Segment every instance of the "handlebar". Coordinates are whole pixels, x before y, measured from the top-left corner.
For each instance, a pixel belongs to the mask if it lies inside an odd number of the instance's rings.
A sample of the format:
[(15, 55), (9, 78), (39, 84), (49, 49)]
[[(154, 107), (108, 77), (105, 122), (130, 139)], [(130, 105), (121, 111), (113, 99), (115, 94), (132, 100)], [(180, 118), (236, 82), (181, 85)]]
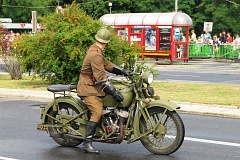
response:
[[(100, 80), (93, 83), (90, 85), (96, 86), (94, 85), (98, 85), (108, 81), (112, 79), (112, 77), (117, 78), (115, 77), (119, 77), (117, 76), (108, 76), (108, 78), (104, 80)], [(141, 73), (130, 73), (131, 76), (121, 76), (127, 78), (131, 77), (135, 75), (136, 76), (137, 75), (141, 75)], [(118, 81), (120, 80), (115, 80)], [(113, 80), (114, 80), (114, 79), (113, 78)]]
[(98, 85), (103, 83), (107, 81), (108, 80), (100, 80), (96, 82), (95, 81), (94, 85)]

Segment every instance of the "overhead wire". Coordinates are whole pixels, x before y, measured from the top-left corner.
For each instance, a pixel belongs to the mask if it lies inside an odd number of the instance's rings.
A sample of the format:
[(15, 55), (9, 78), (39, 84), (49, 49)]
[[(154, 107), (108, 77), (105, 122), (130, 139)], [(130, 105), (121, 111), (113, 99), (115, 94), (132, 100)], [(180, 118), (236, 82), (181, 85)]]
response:
[[(2, 5), (2, 7), (17, 8), (54, 8), (57, 6), (23, 6), (9, 5)], [(103, 0), (91, 0), (93, 1), (85, 2), (81, 2), (78, 4), (84, 4), (95, 3)]]

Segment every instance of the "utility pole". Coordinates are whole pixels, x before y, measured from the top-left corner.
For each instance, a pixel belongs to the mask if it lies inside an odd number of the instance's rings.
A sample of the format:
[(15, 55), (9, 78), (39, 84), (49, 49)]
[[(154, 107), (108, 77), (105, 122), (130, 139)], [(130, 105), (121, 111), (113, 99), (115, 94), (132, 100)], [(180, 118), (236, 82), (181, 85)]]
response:
[(36, 33), (37, 29), (37, 12), (36, 11), (32, 11), (32, 22), (31, 20), (32, 24), (32, 33)]
[(175, 0), (175, 12), (178, 12), (178, 0)]

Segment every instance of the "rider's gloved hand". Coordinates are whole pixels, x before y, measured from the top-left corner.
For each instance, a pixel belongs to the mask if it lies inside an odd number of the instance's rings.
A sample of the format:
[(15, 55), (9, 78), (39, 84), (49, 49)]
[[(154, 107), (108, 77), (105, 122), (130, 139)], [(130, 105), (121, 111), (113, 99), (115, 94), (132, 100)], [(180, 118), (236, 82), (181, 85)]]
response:
[(114, 73), (118, 75), (131, 76), (130, 73), (132, 72), (126, 69), (124, 69), (118, 66), (114, 66), (112, 70), (112, 73)]
[(121, 93), (120, 92), (116, 90), (113, 94), (112, 96), (116, 101), (121, 102), (123, 101), (123, 97)]
[(123, 75), (128, 77), (132, 75), (130, 73), (132, 72), (126, 69), (123, 69), (122, 71)]
[(111, 82), (107, 82), (102, 85), (102, 90), (107, 94), (112, 96), (115, 100), (119, 102), (123, 101), (123, 97), (121, 93), (115, 89), (115, 88)]

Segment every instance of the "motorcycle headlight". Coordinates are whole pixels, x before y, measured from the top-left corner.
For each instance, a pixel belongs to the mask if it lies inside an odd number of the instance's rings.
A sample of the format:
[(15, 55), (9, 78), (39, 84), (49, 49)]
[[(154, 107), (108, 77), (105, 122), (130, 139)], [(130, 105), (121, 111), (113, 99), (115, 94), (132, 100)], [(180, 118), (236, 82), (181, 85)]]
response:
[(153, 73), (149, 71), (145, 71), (147, 72), (144, 72), (142, 76), (143, 76), (143, 82), (147, 84), (151, 84), (153, 81)]

